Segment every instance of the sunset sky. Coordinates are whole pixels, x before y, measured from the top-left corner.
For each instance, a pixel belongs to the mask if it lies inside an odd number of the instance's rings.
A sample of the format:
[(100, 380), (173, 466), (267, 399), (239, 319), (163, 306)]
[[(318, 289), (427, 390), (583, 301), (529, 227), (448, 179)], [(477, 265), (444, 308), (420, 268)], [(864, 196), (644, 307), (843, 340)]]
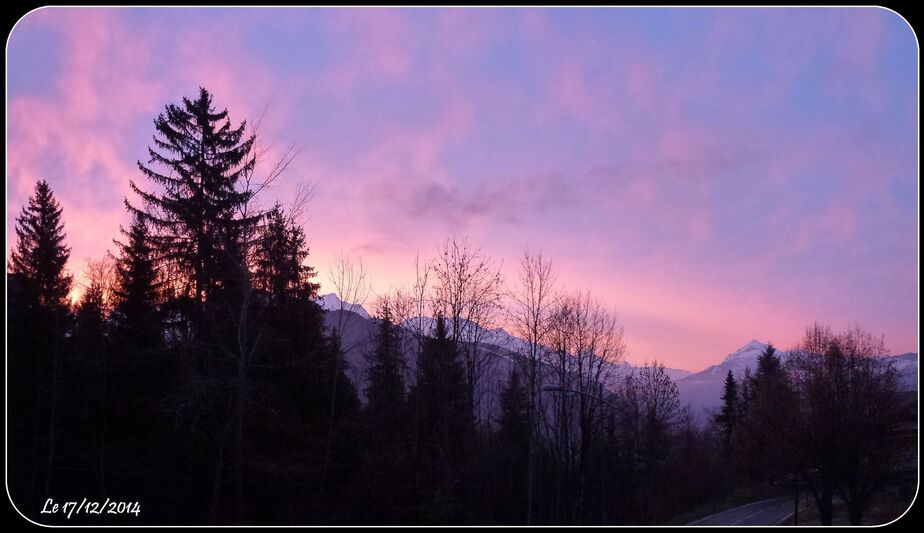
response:
[(891, 352), (918, 351), (918, 52), (914, 34), (903, 18), (886, 9), (210, 9), (44, 8), (25, 15), (10, 35), (7, 50), (7, 254), (14, 239), (13, 223), (38, 178), (47, 179), (63, 206), (73, 272), (106, 253), (127, 217), (123, 204), (130, 178), (142, 183), (135, 160), (146, 162), (155, 117), (166, 106), (207, 87), (235, 122), (263, 117), (260, 134), (279, 153), (294, 142), (299, 156), (263, 203), (288, 202), (300, 181), (314, 181), (318, 191), (303, 220), (323, 291), (328, 293), (327, 266), (338, 252), (365, 260), (377, 292), (411, 281), (414, 254), (431, 255), (440, 239), (463, 235), (500, 262), (511, 281), (527, 244), (553, 258), (562, 288), (590, 290), (617, 312), (625, 331), (630, 362), (657, 359), (672, 367), (699, 370), (755, 338), (787, 348), (815, 319), (841, 329), (854, 322), (884, 337)]

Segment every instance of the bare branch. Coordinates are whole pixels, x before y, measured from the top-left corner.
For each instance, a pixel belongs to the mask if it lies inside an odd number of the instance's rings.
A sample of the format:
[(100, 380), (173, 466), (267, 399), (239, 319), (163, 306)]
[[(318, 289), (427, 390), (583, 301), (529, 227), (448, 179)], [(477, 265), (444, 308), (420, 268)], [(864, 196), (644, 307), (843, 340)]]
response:
[[(371, 293), (371, 287), (362, 258), (355, 260), (341, 253), (334, 260), (328, 270), (328, 278), (335, 294), (339, 301), (339, 307), (337, 315), (337, 329), (341, 335), (348, 326), (353, 316), (355, 310), (363, 305)], [(344, 347), (344, 353), (348, 352), (353, 347)]]

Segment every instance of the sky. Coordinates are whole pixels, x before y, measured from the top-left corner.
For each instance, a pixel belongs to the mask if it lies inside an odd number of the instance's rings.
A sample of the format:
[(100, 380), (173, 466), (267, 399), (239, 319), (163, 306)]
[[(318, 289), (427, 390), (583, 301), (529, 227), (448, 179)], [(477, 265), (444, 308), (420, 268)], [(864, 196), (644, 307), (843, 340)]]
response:
[(7, 254), (16, 217), (40, 177), (47, 180), (62, 204), (73, 272), (80, 278), (87, 260), (103, 257), (128, 219), (123, 203), (131, 179), (144, 183), (135, 162), (146, 162), (155, 116), (205, 86), (235, 123), (257, 124), (268, 151), (259, 168), (264, 174), (290, 145), (298, 155), (261, 202), (288, 204), (301, 183), (314, 183), (315, 195), (302, 218), (323, 292), (329, 292), (328, 267), (338, 254), (364, 261), (377, 294), (412, 281), (414, 255), (432, 256), (440, 240), (465, 237), (498, 263), (511, 282), (526, 246), (552, 258), (561, 290), (591, 290), (623, 324), (629, 362), (658, 360), (675, 369), (701, 370), (753, 339), (791, 347), (815, 320), (841, 330), (854, 323), (884, 338), (893, 354), (918, 350), (918, 44), (912, 29), (897, 13), (881, 8), (471, 8), (42, 8), (26, 14), (12, 30), (7, 42)]

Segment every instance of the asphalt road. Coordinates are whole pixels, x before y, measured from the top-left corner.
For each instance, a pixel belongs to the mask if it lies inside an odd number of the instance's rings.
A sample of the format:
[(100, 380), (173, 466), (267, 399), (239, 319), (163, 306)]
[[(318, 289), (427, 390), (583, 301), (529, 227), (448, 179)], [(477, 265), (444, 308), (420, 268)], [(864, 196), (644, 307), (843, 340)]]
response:
[(691, 522), (686, 525), (778, 525), (791, 516), (793, 511), (793, 497), (785, 496), (755, 502), (714, 514)]

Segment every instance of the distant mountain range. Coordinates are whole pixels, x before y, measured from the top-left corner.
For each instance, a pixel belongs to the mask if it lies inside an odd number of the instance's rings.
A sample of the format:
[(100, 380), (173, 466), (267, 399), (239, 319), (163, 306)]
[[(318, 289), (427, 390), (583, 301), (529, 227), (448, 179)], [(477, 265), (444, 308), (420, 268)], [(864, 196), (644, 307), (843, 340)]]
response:
[(365, 319), (370, 319), (371, 317), (369, 313), (364, 309), (362, 305), (343, 302), (335, 293), (329, 293), (324, 295), (319, 296), (318, 301), (319, 305), (324, 309), (328, 311), (338, 311), (343, 310), (355, 313)]
[[(753, 372), (756, 368), (758, 358), (768, 346), (756, 340), (752, 340), (727, 356), (721, 363), (710, 366), (703, 370), (675, 380), (683, 403), (692, 405), (693, 409), (699, 412), (718, 408), (721, 403), (721, 396), (725, 379), (730, 369), (737, 379), (742, 378), (747, 367)], [(894, 367), (898, 372), (904, 386), (910, 390), (916, 390), (918, 378), (918, 353), (907, 353), (899, 355), (884, 356), (892, 361)], [(785, 362), (789, 356), (788, 352), (778, 350), (781, 360)]]
[[(746, 367), (755, 370), (758, 357), (768, 346), (756, 340), (752, 340), (728, 355), (722, 361), (699, 372), (665, 367), (666, 374), (676, 383), (682, 405), (689, 405), (697, 416), (703, 416), (719, 407), (725, 378), (729, 369), (737, 379), (743, 377)], [(361, 305), (343, 302), (333, 293), (319, 296), (319, 304), (327, 311), (326, 320), (328, 327), (340, 330), (346, 355), (348, 376), (355, 382), (362, 398), (365, 380), (367, 347), (374, 337), (374, 321)], [(482, 395), (483, 416), (491, 417), (497, 405), (500, 391), (526, 342), (501, 328), (487, 329), (471, 323), (470, 328), (477, 328), (483, 349), (490, 351), (493, 355)], [(906, 388), (916, 391), (918, 380), (918, 353), (906, 353), (899, 355), (884, 356), (891, 359)], [(405, 341), (411, 342), (411, 322), (427, 334), (435, 330), (435, 320), (428, 317), (419, 317), (403, 323)], [(610, 374), (614, 381), (639, 368), (623, 361), (613, 365)], [(784, 351), (777, 351), (784, 362), (790, 355)]]

